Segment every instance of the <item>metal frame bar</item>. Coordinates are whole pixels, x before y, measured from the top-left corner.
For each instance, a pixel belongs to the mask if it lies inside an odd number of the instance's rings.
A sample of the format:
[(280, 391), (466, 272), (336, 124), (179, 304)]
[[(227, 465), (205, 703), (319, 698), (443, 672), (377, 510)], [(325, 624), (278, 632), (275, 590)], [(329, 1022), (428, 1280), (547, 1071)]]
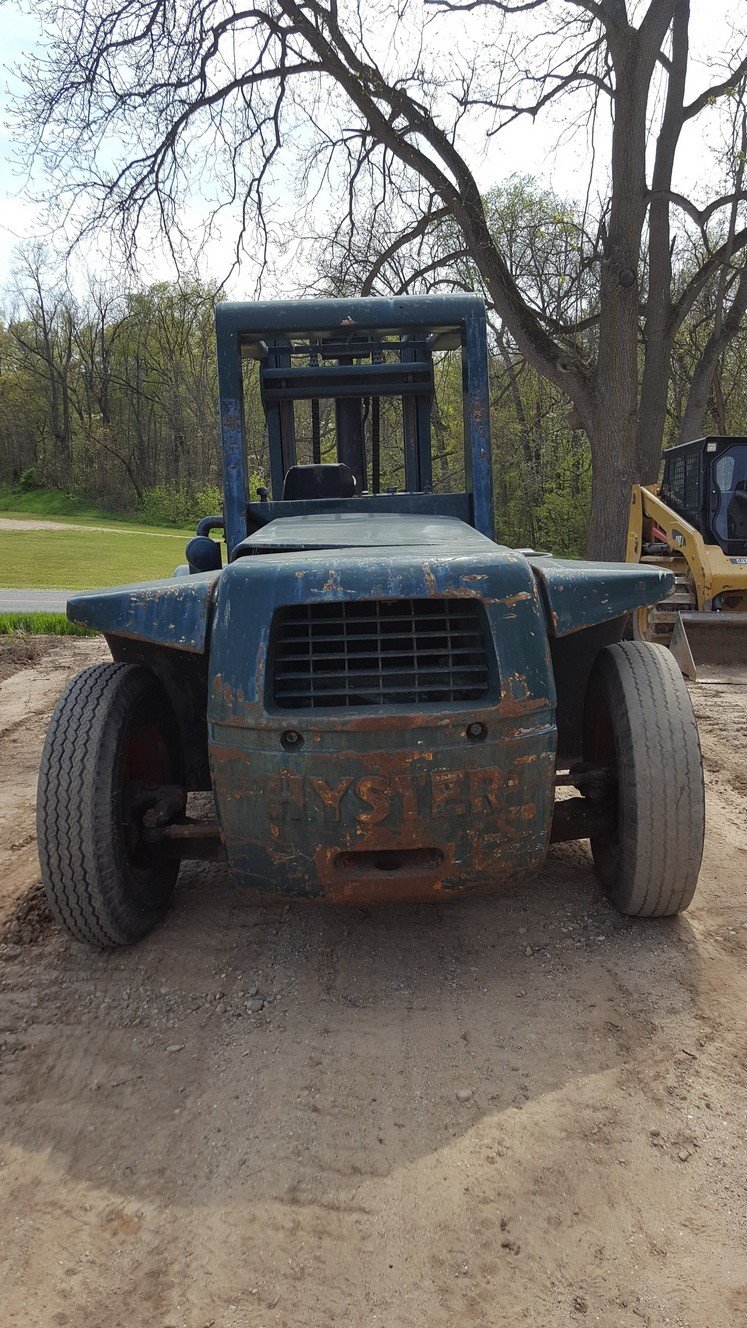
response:
[(417, 371), (420, 365), (427, 365), (430, 370), (427, 390), (423, 391), (423, 385), (417, 383), (417, 393), (414, 383), (402, 398), (406, 485), (409, 490), (423, 492), (432, 490), (432, 474), (430, 412), (433, 389), (432, 354), (425, 344), (413, 340), (408, 344), (402, 344), (401, 355), (402, 366), (411, 365), (416, 369), (415, 378), (420, 376)]
[[(268, 399), (264, 391), (264, 384), (261, 375), (262, 389), (262, 400), (267, 423), (271, 473), (271, 490), (273, 498), (277, 500), (282, 498), (284, 479), (288, 469), (296, 463), (296, 442), (293, 406), (291, 401)], [(275, 343), (269, 349), (267, 359), (268, 367), (273, 371), (289, 370), (291, 365), (290, 347)]]
[(463, 368), (465, 432), (465, 470), (466, 488), (472, 493), (473, 507), (473, 523), (476, 529), (490, 538), (494, 538), (493, 481), (491, 451), (487, 340), (487, 332), (484, 305), (480, 299), (478, 307), (472, 306), (465, 316), (464, 325), (462, 362)]

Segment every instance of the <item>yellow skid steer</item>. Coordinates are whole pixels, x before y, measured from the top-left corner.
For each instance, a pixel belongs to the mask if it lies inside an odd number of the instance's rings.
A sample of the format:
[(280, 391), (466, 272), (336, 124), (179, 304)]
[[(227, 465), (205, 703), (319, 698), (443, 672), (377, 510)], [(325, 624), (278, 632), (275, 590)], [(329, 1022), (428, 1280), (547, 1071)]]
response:
[(633, 637), (669, 646), (685, 678), (696, 679), (698, 665), (747, 665), (747, 438), (709, 436), (665, 451), (662, 481), (658, 486), (633, 486), (626, 552), (627, 561), (649, 563), (669, 568), (675, 575), (675, 589), (667, 600), (637, 609), (632, 619)]

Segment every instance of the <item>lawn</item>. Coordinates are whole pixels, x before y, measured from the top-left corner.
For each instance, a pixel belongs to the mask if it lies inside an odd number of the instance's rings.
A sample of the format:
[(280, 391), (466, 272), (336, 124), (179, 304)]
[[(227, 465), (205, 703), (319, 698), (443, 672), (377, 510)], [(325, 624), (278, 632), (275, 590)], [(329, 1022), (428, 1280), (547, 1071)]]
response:
[[(192, 532), (174, 530), (164, 532), (130, 523), (124, 528), (113, 523), (110, 527), (95, 531), (82, 528), (41, 530), (0, 530), (0, 587), (15, 589), (89, 589), (172, 576), (175, 566), (185, 561), (185, 545)], [(16, 520), (33, 519), (30, 513), (2, 511), (0, 517)]]
[[(59, 521), (68, 524), (101, 526), (115, 530), (130, 530), (181, 536), (182, 530), (178, 525), (156, 525), (144, 522), (138, 517), (119, 514), (92, 506), (81, 500), (57, 490), (45, 489), (34, 489), (25, 492), (0, 486), (0, 517), (19, 519)], [(185, 539), (195, 532), (191, 530), (185, 534)]]
[(0, 637), (21, 635), (93, 636), (98, 634), (72, 623), (63, 614), (47, 613), (17, 613), (0, 613)]

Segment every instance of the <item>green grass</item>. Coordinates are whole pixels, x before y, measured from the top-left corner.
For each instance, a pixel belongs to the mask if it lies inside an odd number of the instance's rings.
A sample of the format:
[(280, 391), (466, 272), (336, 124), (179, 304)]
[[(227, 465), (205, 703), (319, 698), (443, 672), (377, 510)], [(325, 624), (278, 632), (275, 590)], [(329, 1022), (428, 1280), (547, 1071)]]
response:
[(121, 520), (125, 519), (110, 512), (92, 506), (81, 500), (58, 490), (42, 489), (21, 490), (5, 487), (0, 489), (0, 512), (13, 512), (14, 516), (23, 514), (43, 518), (66, 520)]
[[(57, 490), (39, 489), (23, 491), (0, 488), (0, 517), (19, 522), (44, 520), (60, 522), (75, 528), (46, 530), (0, 530), (0, 587), (12, 589), (59, 589), (82, 590), (169, 577), (177, 564), (185, 562), (185, 544), (194, 532), (176, 527), (147, 525), (138, 519), (111, 513)], [(95, 530), (79, 529), (86, 526), (96, 526)]]
[[(175, 565), (185, 562), (185, 545), (192, 531), (162, 533), (145, 527), (129, 526), (125, 529), (0, 530), (0, 587), (18, 589), (91, 589), (172, 576)], [(17, 514), (6, 511), (2, 515), (10, 517)]]
[(64, 615), (52, 613), (0, 613), (0, 637), (15, 635), (96, 636), (97, 633), (71, 623)]
[[(179, 526), (155, 525), (144, 521), (138, 516), (128, 516), (95, 507), (77, 498), (58, 490), (38, 489), (23, 491), (0, 486), (0, 517), (52, 520), (77, 525), (89, 524), (120, 529), (146, 530), (155, 533), (171, 535), (182, 530)], [(185, 537), (195, 532), (190, 530)]]

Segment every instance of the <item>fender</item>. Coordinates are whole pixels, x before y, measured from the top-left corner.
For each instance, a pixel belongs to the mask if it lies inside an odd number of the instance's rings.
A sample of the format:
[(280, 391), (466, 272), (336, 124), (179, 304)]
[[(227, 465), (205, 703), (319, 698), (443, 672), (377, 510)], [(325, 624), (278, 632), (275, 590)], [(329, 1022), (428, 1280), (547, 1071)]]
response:
[(67, 602), (67, 615), (71, 622), (96, 630), (108, 637), (118, 637), (170, 647), (176, 650), (203, 655), (207, 648), (211, 603), (220, 571), (214, 571), (148, 583), (130, 585), (72, 596)]
[(530, 557), (529, 561), (542, 591), (550, 633), (558, 638), (623, 616), (643, 604), (655, 603), (667, 598), (674, 587), (674, 575), (666, 569), (640, 565), (598, 562), (587, 562), (543, 556)]

